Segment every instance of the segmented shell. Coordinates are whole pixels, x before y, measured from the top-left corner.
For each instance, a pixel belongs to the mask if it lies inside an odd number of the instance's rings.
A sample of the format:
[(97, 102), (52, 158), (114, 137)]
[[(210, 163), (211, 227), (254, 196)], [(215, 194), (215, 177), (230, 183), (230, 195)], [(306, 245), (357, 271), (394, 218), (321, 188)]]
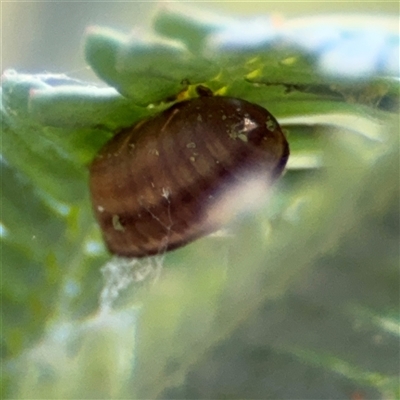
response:
[(177, 103), (155, 117), (142, 121), (116, 135), (100, 150), (90, 167), (90, 187), (94, 211), (103, 233), (106, 244), (110, 252), (123, 256), (142, 257), (177, 248), (218, 229), (232, 217), (232, 212), (226, 204), (226, 199), (236, 194), (233, 189), (249, 181), (250, 177), (261, 178), (267, 188), (270, 182), (278, 178), (283, 171), (289, 155), (288, 144), (275, 118), (264, 108), (240, 99), (225, 97), (201, 97)]

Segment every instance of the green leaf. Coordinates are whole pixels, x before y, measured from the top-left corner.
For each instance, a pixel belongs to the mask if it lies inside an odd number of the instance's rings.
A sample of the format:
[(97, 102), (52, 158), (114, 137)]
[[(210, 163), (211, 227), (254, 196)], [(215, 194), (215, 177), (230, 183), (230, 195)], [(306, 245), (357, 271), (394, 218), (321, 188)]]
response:
[[(250, 46), (225, 46), (216, 39), (244, 22), (161, 6), (153, 22), (159, 37), (137, 33), (129, 36), (104, 28), (89, 28), (85, 37), (85, 58), (96, 74), (110, 87), (100, 87), (61, 75), (44, 74), (34, 75), (5, 71), (2, 77), (1, 106), (2, 127), (1, 154), (2, 191), (0, 233), (2, 256), (2, 316), (3, 398), (352, 398), (395, 398), (398, 393), (398, 301), (399, 289), (398, 206), (399, 202), (398, 81), (378, 74), (361, 79), (326, 76), (318, 68), (318, 54), (307, 53), (294, 43), (264, 42)], [(173, 252), (139, 260), (110, 259), (91, 212), (87, 166), (104, 143), (118, 131), (154, 115), (175, 101), (195, 96), (197, 84), (208, 86), (216, 95), (236, 96), (261, 105), (278, 117), (292, 149), (287, 171), (266, 200), (239, 214), (224, 231), (203, 238)]]
[(154, 30), (162, 36), (183, 42), (192, 53), (198, 53), (203, 52), (208, 36), (223, 26), (226, 19), (216, 15), (199, 10), (195, 12), (191, 9), (179, 7), (179, 10), (175, 4), (171, 9), (168, 5), (161, 5), (154, 17), (153, 22)]
[(29, 106), (29, 110), (32, 117), (43, 125), (66, 128), (93, 127), (104, 127), (108, 129), (113, 129), (125, 126), (130, 126), (137, 120), (149, 114), (142, 108), (136, 107), (129, 101), (118, 94), (114, 89), (108, 88), (84, 87), (72, 87), (67, 87), (53, 88), (45, 90), (35, 90), (30, 93)]
[(151, 103), (158, 103), (174, 96), (186, 88), (190, 84), (197, 84), (213, 78), (218, 72), (218, 68), (208, 61), (191, 53), (183, 46), (176, 42), (144, 40), (139, 37), (134, 41), (109, 30), (97, 28), (91, 28), (87, 33), (85, 43), (85, 56), (87, 61), (99, 77), (115, 88), (123, 95), (140, 105), (147, 105)]

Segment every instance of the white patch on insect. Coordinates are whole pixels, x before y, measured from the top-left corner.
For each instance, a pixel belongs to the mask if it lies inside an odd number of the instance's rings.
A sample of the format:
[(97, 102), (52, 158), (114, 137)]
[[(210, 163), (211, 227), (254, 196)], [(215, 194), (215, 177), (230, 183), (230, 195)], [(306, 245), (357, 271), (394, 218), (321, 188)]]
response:
[(244, 118), (242, 123), (240, 124), (235, 124), (231, 126), (230, 130), (227, 131), (230, 138), (234, 140), (239, 139), (243, 141), (243, 142), (247, 142), (248, 140), (247, 134), (251, 131), (259, 126), (257, 123), (248, 118)]
[(248, 132), (258, 127), (258, 124), (250, 119), (248, 118), (244, 118), (243, 123), (243, 127), (241, 131), (244, 132)]
[(167, 200), (169, 200), (170, 192), (171, 191), (167, 188), (162, 188), (162, 197), (163, 197)]
[(104, 213), (105, 209), (104, 207), (99, 205), (98, 207), (97, 205), (97, 210), (102, 213), (103, 211)]

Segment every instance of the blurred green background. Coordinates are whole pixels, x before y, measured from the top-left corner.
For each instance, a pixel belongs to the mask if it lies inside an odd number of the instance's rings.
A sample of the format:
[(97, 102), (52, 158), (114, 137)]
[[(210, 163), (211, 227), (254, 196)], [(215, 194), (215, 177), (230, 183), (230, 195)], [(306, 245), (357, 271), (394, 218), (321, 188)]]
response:
[[(90, 25), (102, 25), (127, 32), (135, 28), (146, 30), (150, 27), (152, 16), (159, 3), (154, 2), (81, 2), (14, 2), (2, 2), (2, 69), (14, 68), (22, 72), (36, 73), (46, 71), (57, 73), (68, 73), (74, 76), (85, 76), (86, 65), (79, 50), (81, 45), (83, 31)], [(241, 2), (217, 1), (215, 2), (201, 2), (198, 8), (226, 16), (254, 16), (262, 14), (280, 13), (288, 18), (300, 16), (307, 17), (320, 14), (350, 15), (348, 13), (375, 15), (399, 15), (399, 2), (343, 2), (329, 1), (307, 2), (302, 1), (280, 2), (259, 2), (245, 1)], [(195, 2), (180, 2), (196, 6)], [(94, 78), (87, 70), (86, 76)]]
[[(291, 164), (268, 202), (233, 222), (225, 236), (204, 238), (176, 252), (137, 264), (111, 261), (101, 244), (100, 234), (91, 213), (87, 187), (87, 165), (96, 150), (113, 132), (107, 127), (70, 127), (66, 111), (53, 117), (49, 101), (41, 118), (60, 125), (50, 127), (30, 116), (25, 103), (30, 83), (8, 99), (20, 113), (17, 119), (5, 112), (2, 127), (2, 201), (2, 278), (2, 398), (39, 399), (161, 398), (166, 399), (398, 399), (399, 393), (399, 157), (398, 83), (370, 79), (361, 89), (351, 81), (342, 86), (343, 98), (332, 100), (332, 92), (309, 65), (303, 72), (326, 89), (312, 93), (287, 93), (281, 88), (250, 87), (239, 80), (225, 81), (228, 92), (265, 105), (281, 120), (292, 148)], [(25, 73), (64, 73), (74, 78), (101, 81), (85, 63), (82, 36), (88, 25), (100, 25), (127, 33), (151, 31), (158, 3), (138, 2), (126, 3), (2, 2), (2, 68)], [(284, 18), (305, 17), (326, 13), (338, 15), (399, 15), (397, 2), (292, 2), (288, 3), (246, 2), (204, 2), (199, 7), (218, 15), (251, 16), (269, 13), (283, 14)], [(163, 267), (160, 280), (131, 283), (132, 277)], [(390, 98), (390, 108), (368, 101), (370, 91), (377, 100)], [(109, 103), (117, 116), (126, 112), (126, 104)], [(300, 119), (318, 110), (322, 116), (318, 121)], [(116, 301), (106, 290), (123, 285)], [(149, 111), (132, 107), (133, 121)], [(82, 97), (87, 107), (95, 97)], [(240, 62), (231, 75), (242, 73)], [(106, 308), (111, 298), (115, 301), (111, 311)], [(83, 107), (78, 101), (74, 112)], [(268, 80), (268, 67), (262, 79)]]

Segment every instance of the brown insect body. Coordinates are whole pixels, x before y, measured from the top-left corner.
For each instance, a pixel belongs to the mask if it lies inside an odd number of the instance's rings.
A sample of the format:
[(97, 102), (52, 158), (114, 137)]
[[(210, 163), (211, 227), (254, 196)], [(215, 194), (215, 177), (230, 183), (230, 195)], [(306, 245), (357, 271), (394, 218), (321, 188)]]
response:
[(90, 187), (94, 211), (101, 227), (106, 244), (111, 252), (121, 256), (142, 257), (177, 248), (220, 228), (232, 215), (228, 212), (224, 213), (224, 200), (231, 189), (246, 182), (250, 175), (260, 177), (267, 183), (279, 177), (285, 166), (289, 153), (288, 144), (275, 118), (266, 110), (259, 106), (239, 99), (226, 97), (201, 97), (177, 103), (157, 116), (140, 122), (116, 135), (102, 148), (90, 167)]

